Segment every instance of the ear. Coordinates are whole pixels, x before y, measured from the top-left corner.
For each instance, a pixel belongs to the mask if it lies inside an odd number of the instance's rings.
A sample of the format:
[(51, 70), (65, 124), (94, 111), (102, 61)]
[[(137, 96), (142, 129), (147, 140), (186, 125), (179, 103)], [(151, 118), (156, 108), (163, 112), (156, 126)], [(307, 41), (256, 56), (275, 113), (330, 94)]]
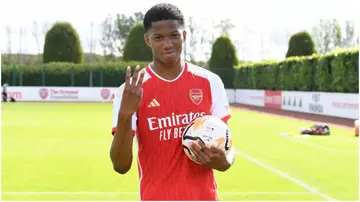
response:
[(144, 34), (144, 39), (147, 45), (151, 48), (151, 45), (149, 37), (148, 38), (147, 34)]
[(183, 34), (183, 41), (186, 41), (187, 33), (184, 29)]

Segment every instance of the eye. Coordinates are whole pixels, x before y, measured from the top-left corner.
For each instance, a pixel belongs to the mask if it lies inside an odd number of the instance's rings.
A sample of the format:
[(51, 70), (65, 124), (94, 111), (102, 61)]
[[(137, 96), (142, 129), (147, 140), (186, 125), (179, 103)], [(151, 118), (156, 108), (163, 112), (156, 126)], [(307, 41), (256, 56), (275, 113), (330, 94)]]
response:
[(156, 36), (153, 38), (157, 41), (160, 41), (161, 40), (161, 36)]
[(179, 33), (175, 33), (171, 36), (174, 38), (179, 38), (180, 36), (180, 34)]

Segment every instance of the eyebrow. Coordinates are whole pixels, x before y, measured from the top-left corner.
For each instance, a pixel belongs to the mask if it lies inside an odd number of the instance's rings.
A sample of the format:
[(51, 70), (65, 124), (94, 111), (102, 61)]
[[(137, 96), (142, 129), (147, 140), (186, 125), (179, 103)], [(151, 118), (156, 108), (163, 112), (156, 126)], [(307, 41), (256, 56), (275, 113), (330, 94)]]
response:
[[(174, 30), (176, 31), (172, 31), (170, 34), (176, 33), (180, 33), (180, 31), (178, 30)], [(152, 35), (162, 35), (162, 34), (154, 32), (151, 32)]]

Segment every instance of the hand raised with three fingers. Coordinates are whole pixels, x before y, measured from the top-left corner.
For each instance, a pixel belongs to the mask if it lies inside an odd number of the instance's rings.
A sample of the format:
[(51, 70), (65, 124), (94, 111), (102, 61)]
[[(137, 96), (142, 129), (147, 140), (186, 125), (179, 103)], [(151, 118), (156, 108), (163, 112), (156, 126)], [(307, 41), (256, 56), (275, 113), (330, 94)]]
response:
[(138, 64), (136, 67), (132, 78), (130, 78), (131, 72), (131, 71), (130, 67), (127, 67), (127, 71), (126, 73), (124, 90), (122, 95), (122, 99), (119, 113), (123, 116), (126, 117), (130, 117), (136, 112), (140, 105), (142, 98), (142, 89), (141, 87), (145, 73), (145, 71), (140, 71), (140, 67)]

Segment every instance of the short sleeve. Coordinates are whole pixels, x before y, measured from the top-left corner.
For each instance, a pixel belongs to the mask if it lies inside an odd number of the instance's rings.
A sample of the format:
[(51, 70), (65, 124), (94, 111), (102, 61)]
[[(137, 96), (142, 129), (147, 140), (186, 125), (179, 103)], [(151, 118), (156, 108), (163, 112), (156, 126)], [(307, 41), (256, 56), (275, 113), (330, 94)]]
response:
[[(112, 135), (114, 135), (115, 134), (118, 120), (118, 113), (120, 109), (122, 94), (124, 89), (124, 85), (126, 84), (122, 84), (118, 89), (115, 94), (113, 102), (113, 116), (112, 131)], [(137, 115), (135, 112), (132, 116), (132, 134), (135, 135), (136, 133), (136, 129)]]
[(225, 123), (230, 117), (231, 119), (231, 115), (229, 103), (226, 91), (224, 87), (224, 85), (221, 79), (218, 75), (214, 75), (210, 77), (210, 84), (211, 88), (212, 100), (211, 115), (221, 118)]

